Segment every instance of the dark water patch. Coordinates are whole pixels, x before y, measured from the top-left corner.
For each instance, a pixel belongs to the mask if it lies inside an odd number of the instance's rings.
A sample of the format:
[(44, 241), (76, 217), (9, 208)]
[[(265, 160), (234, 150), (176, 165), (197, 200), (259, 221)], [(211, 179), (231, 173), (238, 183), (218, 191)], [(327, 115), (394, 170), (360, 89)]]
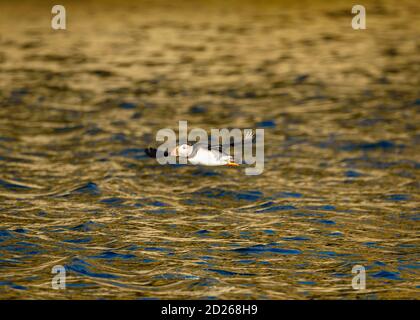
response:
[(362, 174), (356, 171), (352, 170), (349, 170), (345, 172), (345, 176), (351, 178), (356, 178), (362, 176)]
[(132, 159), (139, 160), (143, 159), (148, 158), (148, 157), (145, 152), (145, 149), (143, 148), (127, 148), (115, 153), (110, 154), (113, 156), (119, 156)]
[(86, 129), (84, 134), (87, 135), (91, 136), (95, 136), (97, 135), (105, 132), (104, 130), (94, 125), (95, 126), (92, 126)]
[(316, 255), (322, 257), (334, 257), (343, 256), (347, 256), (350, 254), (342, 254), (332, 251), (321, 251), (316, 254)]
[(20, 285), (13, 283), (15, 282), (9, 281), (0, 281), (0, 287), (3, 286), (7, 286), (13, 289), (20, 290), (27, 290), (27, 287)]
[(194, 195), (202, 196), (210, 198), (221, 198), (237, 200), (251, 201), (255, 201), (261, 199), (263, 195), (261, 191), (255, 190), (238, 192), (234, 191), (221, 189), (217, 188), (211, 188), (207, 187), (209, 188), (204, 188), (194, 192)]
[(326, 219), (312, 219), (311, 221), (315, 222), (316, 223), (328, 225), (335, 225), (336, 223), (335, 221)]
[(256, 124), (256, 127), (259, 128), (275, 128), (276, 126), (276, 124), (274, 120), (264, 120), (266, 121), (262, 121)]
[(146, 210), (143, 212), (150, 214), (175, 214), (178, 212), (174, 209), (157, 209), (155, 210)]
[(294, 80), (294, 84), (301, 84), (305, 82), (309, 78), (309, 74), (303, 74), (296, 76)]
[(402, 264), (398, 266), (398, 270), (413, 270), (413, 272), (418, 272), (414, 270), (419, 270), (420, 268), (420, 262), (415, 262), (412, 264)]
[(100, 254), (95, 256), (90, 256), (90, 258), (99, 259), (105, 259), (109, 260), (120, 259), (124, 260), (131, 259), (135, 258), (136, 256), (132, 254), (122, 254), (116, 253), (112, 251), (105, 251)]
[(405, 161), (382, 161), (382, 160), (364, 155), (363, 157), (347, 158), (343, 159), (342, 162), (346, 164), (347, 167), (356, 168), (365, 168), (369, 169), (370, 168), (386, 170), (387, 169), (400, 166), (405, 164), (407, 162)]
[(72, 271), (76, 273), (81, 275), (95, 278), (114, 279), (120, 278), (119, 276), (107, 273), (97, 273), (90, 270), (89, 268), (92, 268), (92, 265), (87, 262), (83, 260), (78, 258), (74, 258), (70, 263), (64, 266), (67, 271)]
[(220, 173), (214, 172), (216, 171), (207, 170), (200, 168), (191, 173), (195, 176), (207, 177), (220, 176)]
[(314, 212), (297, 212), (292, 214), (294, 215), (292, 216), (301, 217), (324, 217), (325, 215), (324, 213)]
[(5, 230), (0, 229), (0, 239), (3, 241), (9, 239), (11, 239), (15, 237), (11, 231)]
[(0, 136), (0, 142), (13, 142), (17, 141), (16, 139), (11, 137), (5, 136)]
[(301, 254), (301, 250), (291, 249), (287, 249), (279, 248), (269, 245), (256, 245), (248, 247), (233, 249), (232, 251), (243, 254), (255, 254), (272, 253), (288, 255)]
[(386, 199), (390, 201), (405, 201), (410, 200), (410, 196), (405, 194), (394, 194), (387, 196), (387, 198)]
[(292, 205), (273, 205), (273, 206), (262, 209), (256, 211), (256, 213), (265, 213), (270, 212), (285, 211), (294, 210), (298, 209), (294, 206)]
[(398, 145), (394, 142), (385, 140), (381, 140), (381, 141), (370, 143), (350, 143), (343, 146), (339, 149), (346, 151), (364, 150), (365, 151), (376, 150), (380, 149), (385, 151), (394, 149), (398, 147), (405, 147), (402, 145)]
[(172, 250), (167, 248), (157, 247), (146, 247), (142, 249), (146, 251), (165, 252), (171, 252)]
[(17, 228), (17, 229), (12, 230), (17, 233), (23, 234), (27, 234), (29, 232), (25, 229), (21, 228)]
[(131, 119), (140, 119), (143, 115), (143, 113), (141, 112), (134, 112), (131, 117)]
[(194, 104), (196, 105), (192, 105), (189, 109), (189, 113), (196, 114), (202, 114), (207, 112), (208, 111), (208, 107), (206, 105), (202, 104)]
[(197, 235), (202, 236), (208, 235), (210, 232), (207, 230), (206, 230), (202, 229), (204, 230), (200, 230), (194, 233)]
[(30, 190), (31, 188), (27, 186), (15, 183), (5, 181), (0, 179), (0, 187), (5, 189), (14, 191), (23, 190)]
[(417, 99), (413, 101), (413, 105), (418, 106), (420, 106), (420, 98)]
[(204, 269), (204, 270), (216, 273), (223, 276), (254, 276), (257, 274), (249, 273), (241, 273), (230, 271), (219, 269)]
[(278, 198), (301, 198), (303, 195), (301, 193), (291, 192), (282, 192), (275, 194), (275, 197)]
[(337, 150), (345, 151), (349, 152), (358, 151), (374, 151), (378, 150), (385, 151), (389, 151), (403, 148), (406, 147), (402, 144), (398, 144), (392, 141), (385, 140), (381, 140), (374, 142), (342, 142), (329, 139), (328, 141), (319, 143), (318, 146), (322, 148), (329, 148)]
[(153, 201), (149, 203), (150, 205), (158, 207), (165, 207), (169, 206), (168, 204), (160, 201)]
[(118, 207), (122, 206), (125, 200), (117, 197), (111, 197), (113, 198), (108, 198), (100, 200), (100, 203), (106, 204), (106, 205), (114, 207)]
[(123, 102), (119, 104), (119, 108), (123, 109), (132, 110), (130, 109), (134, 109), (138, 106), (134, 103), (130, 102)]
[(105, 78), (110, 77), (114, 74), (110, 71), (101, 69), (95, 69), (97, 70), (92, 70), (88, 72), (91, 74), (97, 76), (101, 78)]
[(127, 136), (123, 133), (117, 133), (110, 136), (109, 141), (123, 143), (127, 143), (128, 141), (128, 140)]
[(67, 133), (83, 129), (85, 127), (81, 125), (77, 125), (75, 126), (68, 126), (56, 128), (52, 129), (53, 133), (61, 134), (59, 133)]
[(92, 241), (92, 238), (91, 237), (87, 237), (85, 238), (68, 239), (63, 240), (63, 242), (70, 243), (78, 244), (79, 243), (88, 243)]
[(317, 283), (313, 281), (298, 281), (298, 284), (303, 285), (316, 285)]
[(158, 260), (153, 259), (146, 258), (142, 259), (141, 258), (140, 262), (143, 263), (147, 264), (156, 262)]
[(416, 246), (417, 245), (413, 244), (401, 243), (403, 244), (398, 244), (397, 247), (402, 248), (416, 248)]
[(283, 237), (282, 240), (289, 241), (307, 241), (312, 240), (308, 237), (300, 236), (296, 236), (292, 237)]
[(317, 210), (315, 211), (321, 210), (328, 211), (332, 211), (336, 210), (335, 206), (331, 205), (325, 205), (321, 206), (308, 206), (304, 208), (311, 210)]
[(382, 271), (376, 273), (371, 275), (372, 277), (377, 278), (381, 278), (389, 280), (402, 280), (399, 272), (394, 272), (382, 270)]
[(270, 235), (274, 235), (277, 233), (275, 231), (270, 229), (265, 229), (267, 230), (263, 230), (264, 233)]
[(255, 260), (251, 259), (244, 259), (240, 260), (234, 262), (236, 263), (245, 264), (251, 264), (256, 262)]
[(373, 126), (379, 124), (383, 122), (385, 122), (385, 120), (381, 118), (371, 118), (369, 119), (363, 119), (358, 122), (358, 125), (361, 126), (365, 127), (366, 126)]
[(214, 266), (214, 264), (202, 261), (195, 262), (196, 265), (204, 265), (210, 267)]
[(197, 280), (201, 278), (199, 277), (194, 275), (178, 274), (168, 273), (164, 273), (166, 274), (162, 274), (154, 276), (153, 275), (153, 279), (160, 280), (162, 279), (167, 280)]
[(340, 278), (348, 278), (352, 277), (352, 275), (347, 273), (343, 273), (338, 272), (331, 274), (335, 277)]
[(65, 265), (65, 269), (69, 271), (71, 271), (81, 275), (91, 277), (98, 278), (111, 279), (115, 279), (120, 278), (119, 276), (111, 274), (105, 273), (98, 273), (91, 271), (92, 265), (83, 260), (78, 258), (74, 258), (70, 263)]
[(381, 246), (377, 244), (379, 243), (375, 242), (364, 242), (363, 245), (370, 248), (381, 248)]
[(328, 234), (328, 236), (335, 237), (342, 237), (344, 236), (342, 232), (338, 232), (338, 231), (336, 232), (332, 232)]
[(23, 103), (24, 101), (23, 102), (24, 97), (28, 95), (31, 92), (26, 88), (16, 88), (18, 89), (13, 89), (10, 93), (7, 103), (13, 105), (18, 105)]
[(39, 246), (39, 245), (23, 241), (20, 241), (15, 243), (7, 245), (2, 246), (3, 250), (16, 253), (20, 253), (24, 255), (36, 255), (42, 253), (41, 246)]
[(401, 218), (413, 221), (420, 221), (420, 213), (401, 213), (400, 216)]
[(93, 196), (98, 195), (102, 192), (100, 190), (96, 183), (92, 182), (88, 182), (88, 183), (77, 188), (72, 191), (71, 190), (71, 194), (85, 194)]
[(136, 207), (141, 207), (148, 206), (166, 208), (171, 206), (171, 205), (163, 201), (154, 199), (152, 198), (139, 198), (135, 204)]

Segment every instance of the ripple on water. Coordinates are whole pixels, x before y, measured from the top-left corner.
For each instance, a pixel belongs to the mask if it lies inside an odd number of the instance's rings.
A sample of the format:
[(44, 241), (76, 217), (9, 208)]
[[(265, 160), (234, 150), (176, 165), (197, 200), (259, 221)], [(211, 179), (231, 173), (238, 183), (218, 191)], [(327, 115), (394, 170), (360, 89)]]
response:
[(121, 207), (123, 204), (125, 200), (121, 198), (115, 197), (110, 197), (112, 198), (107, 198), (100, 200), (100, 203), (105, 204), (112, 207)]
[(405, 201), (410, 200), (410, 196), (405, 194), (394, 194), (387, 196), (387, 200), (392, 201)]
[(383, 270), (371, 275), (373, 276), (371, 277), (377, 278), (381, 278), (389, 280), (402, 280), (402, 279), (399, 272), (394, 272)]
[(99, 259), (104, 259), (108, 260), (121, 259), (125, 260), (130, 259), (136, 258), (136, 256), (132, 254), (122, 254), (116, 253), (112, 251), (104, 251), (98, 255), (92, 256), (90, 256), (90, 258)]
[(70, 263), (65, 265), (65, 269), (69, 271), (75, 272), (77, 274), (90, 277), (96, 278), (115, 279), (120, 278), (119, 276), (107, 273), (100, 273), (94, 272), (89, 269), (93, 267), (93, 266), (85, 261), (81, 259), (77, 258), (73, 258), (71, 262)]
[(15, 182), (10, 182), (3, 180), (0, 179), (0, 187), (5, 189), (14, 191), (23, 190), (27, 190), (31, 189), (31, 188), (22, 184), (19, 184)]
[(148, 157), (145, 153), (144, 148), (127, 148), (122, 150), (119, 152), (110, 154), (113, 156), (118, 156), (131, 159), (138, 160), (148, 158)]
[(14, 289), (21, 290), (27, 290), (27, 287), (20, 285), (13, 283), (15, 282), (9, 281), (0, 281), (0, 287), (3, 286), (7, 286)]
[(216, 273), (223, 276), (255, 276), (255, 274), (251, 273), (242, 273), (230, 271), (219, 269), (204, 269), (204, 270)]
[(165, 273), (159, 275), (153, 276), (153, 279), (157, 279), (174, 280), (197, 280), (201, 278), (195, 275), (183, 274)]
[(193, 191), (193, 195), (211, 198), (229, 199), (233, 200), (254, 201), (261, 199), (263, 196), (263, 192), (255, 190), (245, 191), (240, 191), (240, 192), (218, 188), (214, 188), (206, 187), (194, 192)]
[(258, 254), (271, 253), (289, 255), (301, 254), (301, 251), (296, 249), (287, 249), (275, 247), (274, 245), (268, 245), (270, 244), (266, 245), (255, 245), (253, 246), (234, 249), (231, 251), (237, 252), (243, 254)]
[(76, 226), (70, 228), (70, 230), (82, 232), (85, 232), (97, 230), (103, 227), (103, 225), (102, 224), (91, 221), (86, 221), (88, 222), (85, 222)]
[(265, 213), (270, 212), (285, 211), (294, 210), (298, 209), (294, 206), (292, 205), (276, 205), (274, 206), (259, 210), (256, 211), (256, 213)]
[(92, 182), (89, 182), (77, 188), (70, 192), (70, 194), (85, 194), (93, 196), (98, 195), (102, 192), (100, 190), (96, 183)]
[(331, 148), (337, 150), (345, 151), (349, 152), (360, 151), (367, 151), (365, 152), (380, 150), (385, 152), (388, 151), (392, 151), (396, 149), (404, 148), (405, 146), (402, 144), (398, 144), (394, 142), (386, 140), (382, 140), (374, 142), (337, 141), (334, 139), (330, 139), (326, 141), (319, 143), (318, 146), (322, 148)]

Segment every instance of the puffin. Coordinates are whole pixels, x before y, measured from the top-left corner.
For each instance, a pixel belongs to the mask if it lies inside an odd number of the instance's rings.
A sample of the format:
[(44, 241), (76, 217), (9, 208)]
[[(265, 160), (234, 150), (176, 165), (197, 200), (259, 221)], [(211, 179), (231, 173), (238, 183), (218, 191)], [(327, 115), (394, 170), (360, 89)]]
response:
[[(192, 145), (188, 144), (184, 144), (177, 146), (169, 152), (171, 156), (182, 157), (186, 158), (191, 165), (214, 166), (228, 166), (235, 167), (240, 165), (235, 162), (232, 156), (224, 152), (223, 149), (230, 147), (234, 147), (234, 142), (224, 145), (220, 144), (212, 147), (210, 140), (208, 144), (199, 142)], [(243, 144), (251, 143), (255, 141), (255, 135), (251, 132), (244, 136), (242, 143)], [(145, 149), (145, 153), (152, 158), (156, 158), (157, 150), (158, 149), (149, 147)], [(168, 153), (166, 150), (164, 155), (168, 157)]]

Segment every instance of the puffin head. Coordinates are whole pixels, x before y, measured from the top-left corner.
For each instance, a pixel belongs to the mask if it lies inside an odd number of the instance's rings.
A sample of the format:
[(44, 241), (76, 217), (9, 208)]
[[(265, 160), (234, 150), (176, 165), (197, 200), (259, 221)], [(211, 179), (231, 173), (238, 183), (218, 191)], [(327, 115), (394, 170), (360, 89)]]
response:
[(170, 155), (173, 156), (188, 157), (193, 151), (193, 147), (189, 145), (185, 144), (181, 144), (183, 145), (178, 146), (171, 151)]

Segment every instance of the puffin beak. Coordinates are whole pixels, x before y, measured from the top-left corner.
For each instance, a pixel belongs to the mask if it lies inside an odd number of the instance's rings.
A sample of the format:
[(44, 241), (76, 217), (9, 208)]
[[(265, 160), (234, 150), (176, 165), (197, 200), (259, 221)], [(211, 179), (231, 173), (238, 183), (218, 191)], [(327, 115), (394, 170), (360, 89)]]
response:
[(173, 156), (178, 156), (178, 147), (176, 147), (171, 151), (170, 155)]

